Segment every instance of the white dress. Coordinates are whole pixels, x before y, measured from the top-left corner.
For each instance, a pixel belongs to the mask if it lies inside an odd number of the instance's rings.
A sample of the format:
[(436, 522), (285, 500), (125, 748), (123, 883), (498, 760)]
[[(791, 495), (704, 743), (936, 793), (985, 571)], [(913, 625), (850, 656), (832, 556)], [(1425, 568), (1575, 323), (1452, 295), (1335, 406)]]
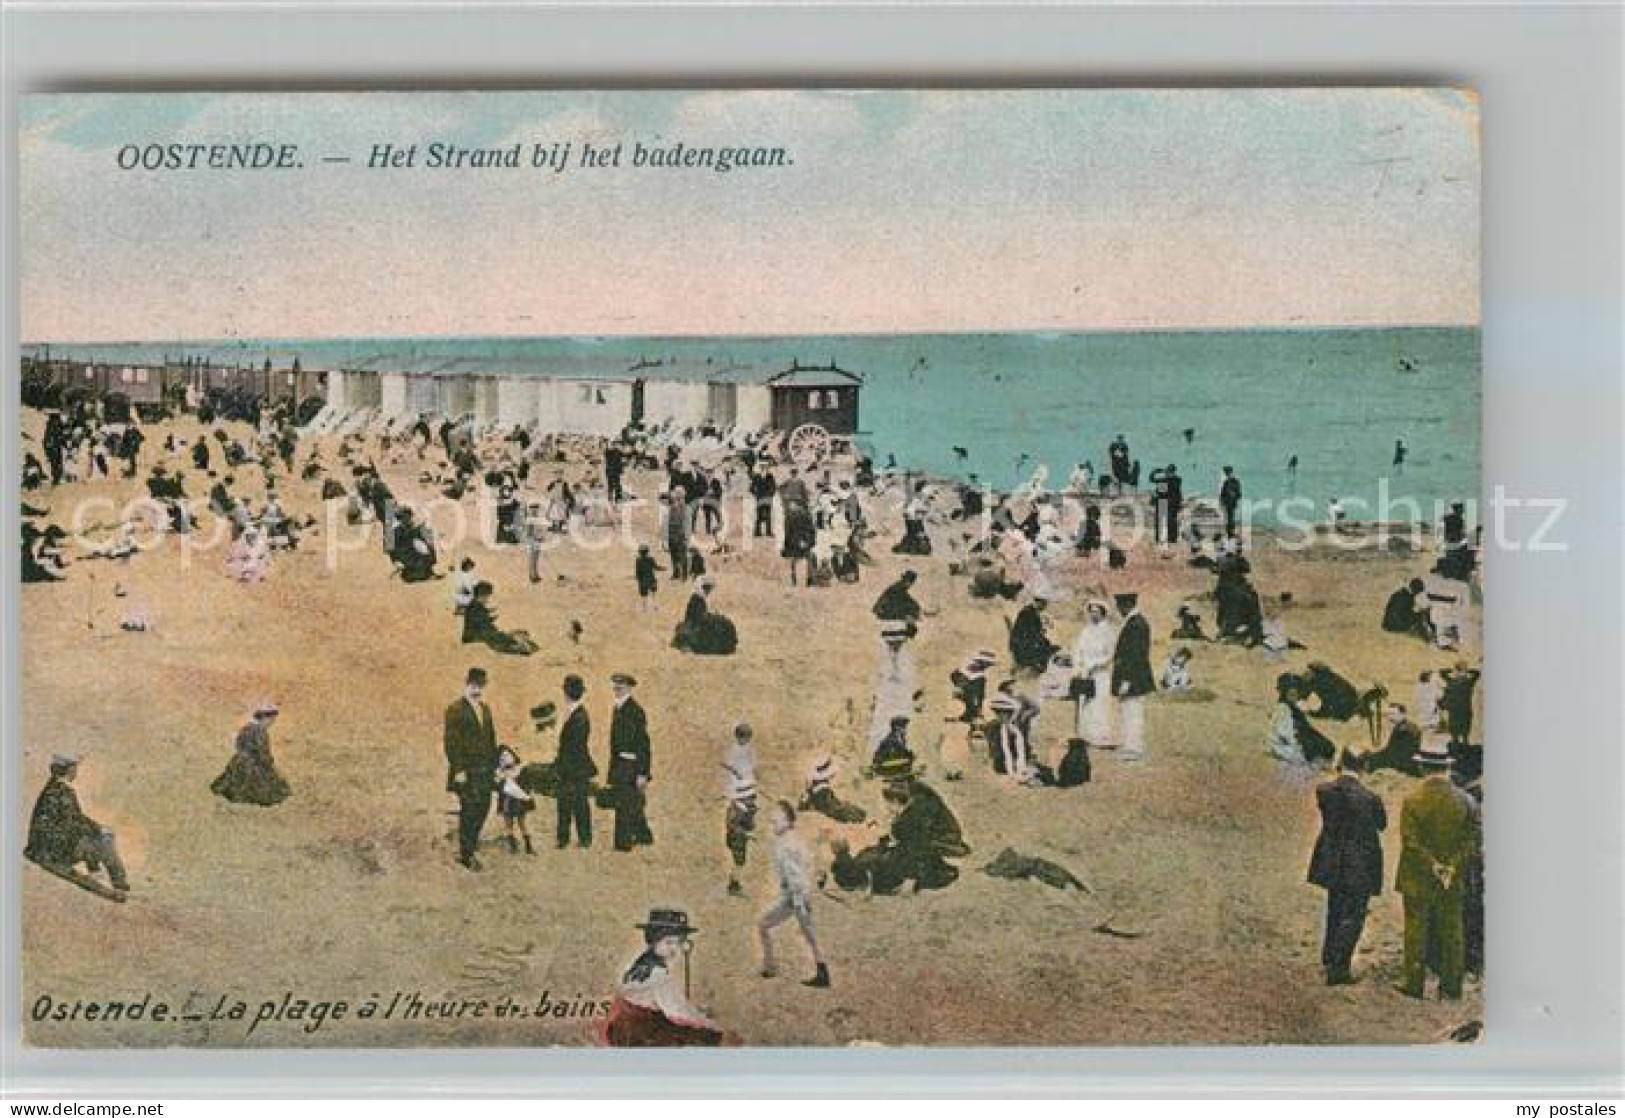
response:
[(1296, 737), (1296, 725), (1291, 708), (1286, 703), (1279, 703), (1273, 714), (1268, 737), (1268, 746), (1270, 751), (1277, 759), (1292, 764), (1303, 765), (1307, 763)]
[(912, 650), (905, 644), (899, 648), (894, 667), (889, 651), (883, 650), (883, 660), (877, 675), (874, 704), (869, 731), (868, 743), (871, 752), (889, 731), (891, 719), (896, 716), (912, 716), (917, 677)]
[(1113, 733), (1113, 700), (1110, 694), (1111, 666), (1116, 643), (1116, 630), (1108, 619), (1097, 623), (1085, 624), (1075, 643), (1073, 660), (1076, 671), (1094, 681), (1095, 698), (1078, 701), (1076, 725), (1076, 735), (1095, 745), (1110, 744)]

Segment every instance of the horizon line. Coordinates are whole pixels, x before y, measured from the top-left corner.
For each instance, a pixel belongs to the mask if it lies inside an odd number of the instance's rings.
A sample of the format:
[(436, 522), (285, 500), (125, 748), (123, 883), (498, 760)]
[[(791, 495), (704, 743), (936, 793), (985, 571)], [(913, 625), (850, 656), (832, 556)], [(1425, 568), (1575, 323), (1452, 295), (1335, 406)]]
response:
[(872, 330), (756, 333), (664, 332), (634, 333), (598, 332), (528, 333), (337, 334), (315, 335), (233, 335), (213, 337), (177, 337), (27, 340), (19, 341), (19, 348), (59, 345), (219, 345), (262, 342), (317, 343), (350, 340), (470, 340), (491, 339), (514, 340), (669, 340), (768, 341), (783, 338), (881, 338), (1058, 335), (1293, 333), (1422, 330), (1482, 330), (1482, 321), (1474, 322), (1298, 324), (1265, 324), (1249, 326), (1212, 326), (1190, 325), (1090, 327), (929, 330)]

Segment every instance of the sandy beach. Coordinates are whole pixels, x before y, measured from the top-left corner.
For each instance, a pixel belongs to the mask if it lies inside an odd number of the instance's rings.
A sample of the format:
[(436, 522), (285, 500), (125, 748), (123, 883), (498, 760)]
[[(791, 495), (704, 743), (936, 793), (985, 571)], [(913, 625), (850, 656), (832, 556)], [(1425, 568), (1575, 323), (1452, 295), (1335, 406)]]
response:
[[(580, 1045), (595, 1043), (594, 1011), (641, 943), (633, 926), (652, 906), (683, 908), (700, 929), (692, 959), (693, 997), (750, 1045), (1366, 1044), (1435, 1042), (1484, 1012), (1476, 978), (1458, 1004), (1399, 994), (1401, 900), (1392, 890), (1400, 802), (1413, 780), (1386, 772), (1367, 781), (1388, 806), (1384, 894), (1374, 900), (1350, 986), (1323, 986), (1318, 954), (1324, 895), (1304, 881), (1317, 824), (1312, 773), (1283, 767), (1264, 748), (1277, 674), (1322, 658), (1360, 686), (1379, 682), (1406, 704), (1419, 671), (1449, 666), (1455, 655), (1379, 629), (1384, 599), (1430, 559), (1369, 550), (1253, 548), (1253, 581), (1267, 600), (1289, 591), (1288, 631), (1307, 647), (1274, 664), (1238, 645), (1196, 644), (1192, 673), (1209, 698), (1150, 700), (1144, 763), (1096, 754), (1093, 783), (1078, 789), (1010, 788), (977, 762), (961, 782), (935, 779), (933, 743), (955, 710), (946, 677), (976, 647), (1005, 651), (1013, 602), (972, 600), (941, 554), (920, 561), (890, 553), (901, 525), (883, 500), (870, 510), (881, 531), (859, 584), (789, 590), (775, 545), (714, 559), (715, 605), (739, 625), (738, 655), (696, 658), (669, 647), (689, 587), (663, 582), (655, 613), (639, 612), (630, 552), (562, 547), (547, 552), (542, 583), (527, 584), (522, 549), (471, 547), (504, 627), (527, 630), (542, 647), (527, 659), (460, 644), (449, 579), (404, 586), (374, 543), (327, 566), (321, 533), (276, 558), (265, 583), (242, 586), (225, 576), (221, 550), (184, 557), (176, 536), (131, 559), (74, 562), (62, 583), (22, 587), (22, 811), (28, 811), (56, 750), (85, 754), (78, 788), (87, 812), (116, 829), (134, 884), (128, 904), (112, 905), (23, 864), (24, 1021), (30, 1043), (49, 1046)], [(758, 977), (752, 922), (774, 893), (763, 844), (751, 849), (745, 898), (728, 896), (717, 758), (735, 721), (754, 725), (765, 796), (795, 799), (810, 755), (825, 747), (842, 760), (841, 795), (879, 812), (879, 787), (858, 774), (882, 650), (869, 606), (905, 565), (917, 569), (927, 618), (912, 651), (926, 702), (912, 738), (973, 848), (950, 889), (907, 897), (821, 893), (814, 908), (835, 986), (811, 991), (795, 981), (808, 966), (790, 929), (779, 933), (784, 978)], [(535, 735), (525, 714), (573, 671), (586, 677), (595, 757), (604, 766), (611, 671), (635, 673), (653, 737), (652, 849), (613, 853), (603, 813), (594, 850), (554, 851), (550, 800), (531, 817), (538, 855), (510, 854), (493, 815), (479, 875), (455, 864), (441, 737), (442, 714), (472, 664), (485, 666), (499, 734), (528, 760), (550, 760), (557, 737)], [(1120, 572), (1069, 560), (1049, 612), (1051, 637), (1070, 647), (1087, 593), (1138, 590), (1161, 668), (1178, 604), (1212, 591), (1212, 575), (1142, 546)], [(228, 804), (208, 791), (251, 704), (268, 696), (282, 704), (273, 747), (294, 795), (272, 809)], [(178, 1008), (172, 1023), (33, 1020), (36, 1005), (140, 998), (147, 993)], [(1094, 889), (1087, 897), (976, 872), (1005, 846), (1060, 862)], [(134, 499), (163, 437), (150, 427), (142, 474), (24, 494), (59, 522), (80, 498)], [(357, 1017), (358, 1005), (397, 999), (530, 1007), (525, 1016)], [(349, 1006), (344, 1020), (252, 1020), (283, 996)], [(1052, 762), (1071, 727), (1071, 704), (1047, 703), (1038, 734)], [(281, 492), (288, 513), (325, 520), (316, 482), (287, 481)], [(416, 457), (378, 464), (401, 500), (421, 499)], [(116, 583), (150, 608), (149, 632), (121, 632)], [(1340, 746), (1371, 747), (1363, 724), (1321, 724)], [(261, 506), (258, 469), (239, 469), (236, 491)], [(247, 1005), (247, 1019), (209, 1018), (222, 999)], [(659, 475), (635, 471), (628, 488), (653, 498)], [(188, 468), (188, 493), (202, 507), (208, 482)], [(1478, 605), (1472, 605), (1466, 656), (1477, 659)], [(199, 429), (185, 418), (167, 426), (189, 440)], [(1105, 920), (1135, 939), (1091, 931)]]

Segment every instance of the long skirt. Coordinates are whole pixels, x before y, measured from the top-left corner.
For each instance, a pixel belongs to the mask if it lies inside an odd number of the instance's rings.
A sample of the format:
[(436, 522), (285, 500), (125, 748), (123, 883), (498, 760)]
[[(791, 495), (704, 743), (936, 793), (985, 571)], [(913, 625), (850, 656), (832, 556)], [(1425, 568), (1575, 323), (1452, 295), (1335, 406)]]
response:
[(269, 761), (240, 752), (234, 754), (223, 772), (211, 785), (211, 791), (234, 803), (245, 803), (263, 806), (272, 806), (285, 800), (290, 793), (290, 787)]
[(1078, 700), (1076, 716), (1076, 735), (1094, 745), (1111, 744), (1114, 735), (1113, 699), (1110, 693), (1110, 670), (1106, 667), (1100, 667), (1089, 673), (1089, 677), (1094, 683), (1094, 698)]
[(617, 1047), (649, 1047), (720, 1046), (724, 1035), (718, 1030), (674, 1022), (657, 1010), (636, 1005), (617, 995), (612, 1003), (603, 1034), (606, 1045)]

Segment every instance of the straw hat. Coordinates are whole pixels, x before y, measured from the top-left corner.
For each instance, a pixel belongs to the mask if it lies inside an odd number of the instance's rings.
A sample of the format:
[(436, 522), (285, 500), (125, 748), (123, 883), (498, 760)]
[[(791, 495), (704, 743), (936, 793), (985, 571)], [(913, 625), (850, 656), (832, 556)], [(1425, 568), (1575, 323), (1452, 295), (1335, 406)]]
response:
[(698, 929), (689, 924), (687, 914), (681, 910), (667, 909), (651, 909), (646, 922), (634, 926), (647, 932), (656, 932), (663, 936), (676, 935), (685, 937), (697, 933)]

